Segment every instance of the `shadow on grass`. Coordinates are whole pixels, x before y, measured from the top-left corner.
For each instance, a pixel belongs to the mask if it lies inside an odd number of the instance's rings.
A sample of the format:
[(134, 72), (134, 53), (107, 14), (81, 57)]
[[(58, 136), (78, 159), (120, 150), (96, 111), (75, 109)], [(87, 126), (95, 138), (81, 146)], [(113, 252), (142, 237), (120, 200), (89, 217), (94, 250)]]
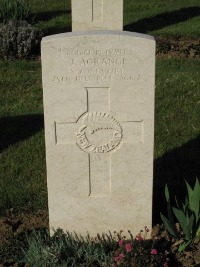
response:
[(197, 176), (200, 180), (200, 134), (197, 138), (190, 141), (184, 145), (171, 151), (166, 153), (160, 158), (155, 160), (154, 165), (154, 182), (153, 213), (153, 226), (157, 223), (161, 222), (160, 215), (160, 211), (167, 215), (166, 206), (166, 202), (164, 194), (164, 188), (166, 183), (169, 188), (171, 194), (172, 204), (174, 204), (174, 196), (176, 195), (179, 200), (184, 201), (186, 195), (186, 191), (185, 180), (193, 187)]
[[(199, 5), (194, 7), (182, 8), (181, 9), (170, 12), (168, 12), (162, 13), (150, 18), (145, 18), (131, 24), (127, 25), (124, 26), (124, 31), (138, 32), (143, 33), (147, 33), (150, 31), (158, 30), (163, 28), (177, 23), (186, 21), (193, 18), (193, 17), (200, 16), (200, 9)], [(60, 10), (58, 11), (53, 11), (43, 12), (31, 15), (32, 18), (37, 21), (47, 21), (59, 16), (71, 14), (71, 10), (65, 10), (67, 11)], [(45, 36), (49, 35), (62, 33), (66, 32), (70, 32), (72, 30), (71, 26), (62, 27), (58, 26), (54, 26), (56, 27), (49, 27), (44, 34)]]
[[(34, 14), (34, 13), (30, 15), (31, 19), (35, 22), (34, 23), (41, 21), (47, 21), (53, 19), (54, 19), (57, 17), (65, 16), (66, 15), (71, 14), (71, 10), (61, 10), (57, 11), (50, 11), (38, 13)], [(71, 26), (58, 26), (56, 25), (52, 27), (50, 26), (45, 30), (43, 30), (43, 32), (44, 36), (45, 36), (62, 33), (68, 32), (72, 31), (72, 30)]]
[(0, 152), (7, 148), (11, 145), (13, 145), (28, 138), (38, 132), (44, 129), (44, 118), (42, 114), (35, 114), (33, 115), (25, 115), (14, 117), (6, 117), (0, 118), (0, 130), (1, 128), (0, 135)]
[(48, 29), (44, 32), (44, 36), (46, 36), (56, 34), (71, 32), (72, 30), (72, 28), (67, 26), (65, 27), (48, 27)]
[(71, 10), (58, 10), (56, 11), (49, 11), (37, 13), (32, 13), (30, 16), (36, 21), (47, 21), (63, 15), (66, 15), (71, 13)]
[(150, 18), (148, 18), (142, 19), (134, 23), (124, 26), (124, 30), (127, 31), (137, 32), (146, 33), (150, 31), (158, 30), (168, 26), (171, 25), (188, 20), (200, 15), (200, 7), (197, 6), (195, 7), (181, 8), (181, 9), (170, 12), (162, 13)]

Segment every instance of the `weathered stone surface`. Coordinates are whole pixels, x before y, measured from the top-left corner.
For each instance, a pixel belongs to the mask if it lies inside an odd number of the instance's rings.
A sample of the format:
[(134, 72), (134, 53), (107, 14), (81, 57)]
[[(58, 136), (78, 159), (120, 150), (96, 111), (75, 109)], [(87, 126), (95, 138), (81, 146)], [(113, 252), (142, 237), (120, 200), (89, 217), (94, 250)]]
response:
[(123, 30), (123, 0), (72, 0), (72, 31), (77, 31), (98, 30)]
[(93, 235), (110, 230), (130, 230), (136, 235), (144, 225), (151, 227), (152, 211), (153, 146), (154, 128), (154, 87), (155, 65), (155, 43), (153, 38), (143, 34), (115, 31), (94, 31), (86, 33), (70, 33), (51, 36), (43, 38), (42, 45), (42, 72), (44, 96), (45, 129), (46, 145), (47, 174), (50, 224), (51, 228), (61, 228), (83, 234), (87, 231)]

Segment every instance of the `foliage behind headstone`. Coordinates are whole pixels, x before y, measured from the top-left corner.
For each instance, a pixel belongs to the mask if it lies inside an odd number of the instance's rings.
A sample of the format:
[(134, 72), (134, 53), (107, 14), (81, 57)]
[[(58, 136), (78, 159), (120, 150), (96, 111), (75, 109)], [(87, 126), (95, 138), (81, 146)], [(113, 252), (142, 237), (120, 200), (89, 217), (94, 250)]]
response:
[(15, 58), (27, 58), (32, 56), (33, 55), (38, 53), (41, 39), (42, 37), (42, 32), (37, 28), (29, 24), (25, 21), (9, 21), (8, 23), (4, 24), (0, 24), (0, 58), (4, 59)]
[(9, 21), (10, 20), (27, 20), (30, 15), (30, 11), (31, 11), (29, 2), (28, 1), (20, 0), (0, 0), (0, 23), (5, 23)]

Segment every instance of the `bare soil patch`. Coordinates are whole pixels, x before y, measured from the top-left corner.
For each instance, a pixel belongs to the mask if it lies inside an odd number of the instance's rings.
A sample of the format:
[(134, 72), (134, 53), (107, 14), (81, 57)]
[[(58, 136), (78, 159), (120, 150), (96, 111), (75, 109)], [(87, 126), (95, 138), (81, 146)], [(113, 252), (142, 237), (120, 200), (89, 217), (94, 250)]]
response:
[(175, 57), (182, 58), (200, 58), (200, 38), (188, 38), (174, 37), (170, 38), (158, 37), (156, 38), (157, 48), (157, 57), (160, 58), (171, 58)]
[(48, 211), (39, 211), (36, 213), (27, 213), (13, 214), (13, 209), (7, 211), (5, 216), (0, 219), (0, 267), (6, 266), (7, 267), (19, 267), (28, 266), (25, 264), (16, 262), (16, 258), (21, 258), (22, 254), (21, 248), (20, 246), (23, 242), (25, 238), (25, 233), (31, 232), (34, 229), (48, 228)]
[[(169, 266), (174, 267), (180, 266), (185, 267), (199, 267), (200, 265), (200, 238), (196, 238), (186, 249), (185, 251), (179, 252), (178, 251), (179, 245), (180, 245), (182, 241), (181, 240), (177, 242), (174, 238), (170, 236), (166, 230), (164, 229), (163, 225), (157, 225), (153, 227), (151, 235), (153, 239), (157, 241), (157, 247), (161, 249), (166, 249), (169, 253), (174, 262), (169, 262)], [(180, 229), (179, 225), (177, 223), (177, 229)]]

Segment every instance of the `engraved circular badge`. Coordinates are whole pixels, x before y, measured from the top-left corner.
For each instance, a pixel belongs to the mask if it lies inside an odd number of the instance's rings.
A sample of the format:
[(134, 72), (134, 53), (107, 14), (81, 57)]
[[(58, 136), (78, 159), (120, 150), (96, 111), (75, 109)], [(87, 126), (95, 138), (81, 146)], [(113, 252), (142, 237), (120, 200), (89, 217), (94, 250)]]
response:
[(88, 153), (107, 153), (117, 148), (121, 142), (122, 138), (122, 128), (120, 124), (114, 117), (107, 113), (95, 112), (92, 113), (88, 113), (83, 116), (82, 121), (83, 125), (79, 128), (77, 134), (76, 132), (77, 138), (77, 145), (83, 150)]

